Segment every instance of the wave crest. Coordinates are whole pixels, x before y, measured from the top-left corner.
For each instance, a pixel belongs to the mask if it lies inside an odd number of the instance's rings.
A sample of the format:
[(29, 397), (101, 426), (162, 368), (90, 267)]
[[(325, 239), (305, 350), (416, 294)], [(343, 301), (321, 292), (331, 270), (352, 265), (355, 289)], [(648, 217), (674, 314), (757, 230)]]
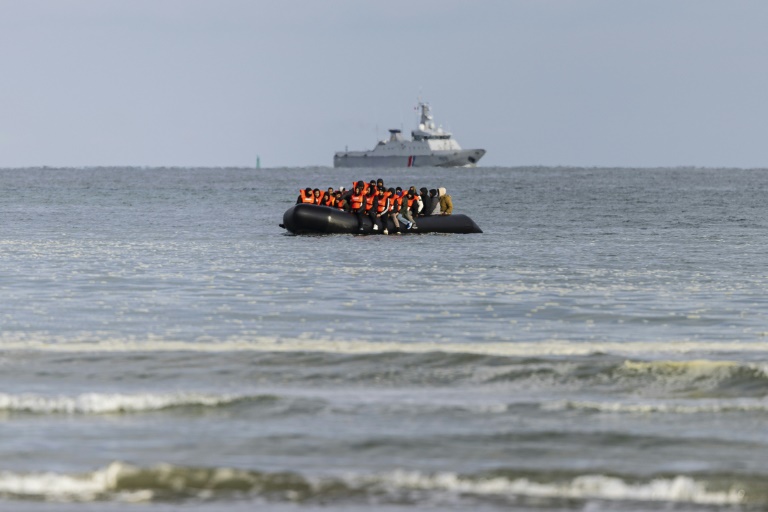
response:
[(196, 406), (213, 407), (231, 404), (247, 400), (268, 399), (273, 398), (268, 396), (256, 397), (250, 397), (230, 395), (212, 395), (192, 393), (146, 394), (133, 394), (86, 393), (75, 396), (51, 396), (28, 394), (16, 395), (0, 393), (0, 410), (41, 414), (100, 414), (145, 412), (180, 407), (192, 407)]
[(184, 498), (202, 498), (209, 500), (241, 499), (245, 496), (273, 501), (339, 503), (352, 500), (357, 501), (403, 503), (432, 503), (471, 499), (478, 501), (503, 499), (515, 504), (530, 499), (559, 501), (572, 500), (597, 500), (647, 502), (677, 502), (712, 505), (768, 505), (768, 496), (763, 489), (764, 476), (743, 477), (706, 475), (702, 477), (674, 475), (642, 479), (595, 474), (558, 475), (549, 473), (527, 474), (500, 471), (468, 475), (446, 472), (430, 473), (400, 470), (380, 474), (312, 477), (290, 472), (264, 472), (232, 468), (207, 468), (178, 466), (163, 464), (143, 468), (115, 461), (107, 467), (88, 473), (72, 474), (0, 472), (0, 496), (9, 499), (32, 499), (54, 501), (160, 501)]

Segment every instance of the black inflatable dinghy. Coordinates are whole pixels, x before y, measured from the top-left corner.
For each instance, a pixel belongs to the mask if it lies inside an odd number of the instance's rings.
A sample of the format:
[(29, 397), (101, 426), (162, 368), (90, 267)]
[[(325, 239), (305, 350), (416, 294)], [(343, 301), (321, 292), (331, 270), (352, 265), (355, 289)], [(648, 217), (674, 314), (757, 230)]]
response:
[[(284, 213), (283, 222), (280, 226), (294, 234), (378, 234), (382, 231), (374, 231), (371, 219), (367, 215), (363, 219), (363, 232), (358, 229), (357, 215), (330, 207), (308, 204), (295, 204)], [(462, 214), (452, 214), (421, 217), (417, 218), (417, 229), (407, 230), (401, 224), (401, 232), (406, 233), (482, 233), (482, 231), (472, 219)], [(394, 225), (391, 219), (387, 219), (387, 228), (390, 233), (394, 233)]]

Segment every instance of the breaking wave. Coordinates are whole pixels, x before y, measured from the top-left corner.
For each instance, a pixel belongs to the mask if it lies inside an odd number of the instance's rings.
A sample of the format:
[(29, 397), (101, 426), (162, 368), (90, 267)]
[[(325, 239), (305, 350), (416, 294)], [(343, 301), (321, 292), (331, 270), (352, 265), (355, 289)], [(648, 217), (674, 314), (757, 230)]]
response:
[[(542, 397), (531, 392), (557, 392), (562, 401), (544, 401), (543, 407), (552, 410), (572, 409), (632, 413), (675, 413), (768, 412), (768, 376), (765, 365), (727, 361), (634, 361), (605, 356), (578, 358), (518, 358), (461, 354), (428, 353), (424, 354), (375, 354), (358, 357), (328, 354), (313, 357), (311, 371), (303, 372), (302, 353), (289, 356), (266, 353), (244, 365), (240, 374), (233, 370), (243, 384), (235, 393), (163, 392), (110, 393), (97, 390), (73, 394), (0, 393), (0, 411), (39, 414), (92, 414), (137, 413), (194, 407), (211, 408), (239, 406), (257, 407), (280, 413), (311, 412), (330, 407), (346, 407), (334, 403), (332, 390), (350, 386), (381, 390), (407, 388), (430, 390), (460, 386), (466, 390), (488, 386), (498, 390), (507, 389), (514, 393), (507, 402), (495, 400), (491, 403), (467, 403), (450, 401), (420, 404), (420, 412), (453, 408), (481, 413), (506, 412), (515, 406), (537, 404)], [(605, 397), (599, 400), (583, 400), (568, 396), (581, 391), (591, 392), (598, 388)], [(259, 386), (253, 386), (251, 366), (258, 366)], [(304, 391), (290, 390), (298, 382)], [(530, 397), (521, 403), (519, 397)]]
[(401, 470), (377, 474), (354, 474), (327, 477), (307, 476), (292, 472), (273, 473), (232, 468), (187, 467), (164, 464), (151, 467), (139, 467), (115, 461), (107, 467), (81, 474), (0, 472), (0, 497), (7, 499), (86, 502), (93, 501), (123, 501), (146, 502), (183, 499), (229, 500), (249, 498), (268, 501), (339, 503), (353, 500), (381, 503), (449, 503), (458, 499), (480, 501), (488, 499), (519, 503), (531, 499), (557, 501), (574, 500), (596, 500), (700, 504), (724, 506), (768, 504), (768, 496), (762, 484), (764, 477), (725, 475), (686, 476), (682, 475), (655, 476), (643, 479), (612, 475), (586, 474), (517, 473), (501, 471), (464, 475), (448, 472), (431, 473)]
[(439, 352), (449, 354), (469, 354), (511, 357), (585, 356), (597, 354), (610, 354), (628, 357), (649, 357), (669, 355), (733, 353), (768, 354), (768, 346), (764, 339), (768, 333), (762, 334), (754, 341), (709, 342), (705, 341), (621, 342), (573, 342), (565, 340), (552, 340), (533, 342), (480, 342), (466, 343), (433, 341), (427, 342), (379, 342), (360, 340), (313, 339), (305, 337), (287, 338), (246, 335), (224, 339), (202, 338), (192, 341), (177, 341), (161, 338), (136, 339), (132, 338), (112, 338), (108, 335), (97, 333), (83, 333), (72, 338), (63, 339), (38, 335), (25, 335), (14, 333), (1, 333), (0, 343), (5, 351), (87, 352), (107, 352), (313, 352), (343, 354), (420, 353)]
[(615, 402), (580, 401), (574, 400), (565, 400), (542, 405), (543, 410), (582, 410), (598, 412), (647, 414), (654, 413), (687, 414), (710, 414), (740, 412), (749, 412), (768, 413), (768, 401), (753, 402), (739, 401), (734, 403), (728, 402), (682, 403), (673, 402), (669, 403)]
[(152, 394), (121, 394), (87, 393), (74, 396), (52, 396), (29, 394), (12, 395), (1, 393), (0, 398), (0, 411), (19, 412), (42, 414), (102, 414), (148, 412), (181, 407), (215, 407), (247, 402), (262, 402), (269, 403), (277, 401), (278, 397), (270, 395), (250, 396), (211, 395), (190, 393)]
[(746, 396), (765, 397), (768, 390), (768, 372), (765, 364), (742, 363), (729, 361), (693, 360), (691, 361), (625, 361), (611, 373), (616, 381), (631, 384), (634, 388), (643, 389), (644, 393), (659, 394), (672, 394), (699, 398), (742, 397)]

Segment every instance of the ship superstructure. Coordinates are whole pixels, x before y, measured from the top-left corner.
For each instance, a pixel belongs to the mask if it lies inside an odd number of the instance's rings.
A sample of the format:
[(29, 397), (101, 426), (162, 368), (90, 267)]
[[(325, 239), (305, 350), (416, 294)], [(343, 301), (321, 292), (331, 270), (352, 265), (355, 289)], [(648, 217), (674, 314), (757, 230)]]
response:
[(334, 156), (334, 167), (424, 167), (428, 166), (447, 167), (474, 167), (486, 151), (482, 149), (462, 149), (452, 135), (435, 124), (429, 104), (420, 101), (418, 107), (421, 111), (420, 120), (417, 128), (411, 132), (412, 139), (404, 139), (400, 129), (390, 129), (389, 139), (380, 141), (371, 151), (349, 151), (337, 152)]

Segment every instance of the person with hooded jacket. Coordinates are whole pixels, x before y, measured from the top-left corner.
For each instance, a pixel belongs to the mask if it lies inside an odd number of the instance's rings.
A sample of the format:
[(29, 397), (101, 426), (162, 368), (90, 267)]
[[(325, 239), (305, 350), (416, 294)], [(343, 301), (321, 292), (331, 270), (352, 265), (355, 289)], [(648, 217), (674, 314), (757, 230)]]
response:
[(314, 196), (312, 188), (308, 187), (300, 191), (300, 194), (297, 199), (296, 204), (300, 204), (305, 203), (312, 204), (314, 200)]
[(418, 214), (422, 206), (419, 196), (414, 193), (413, 189), (409, 189), (407, 193), (402, 198), (401, 208), (399, 214), (400, 215), (399, 220), (406, 225), (406, 229), (418, 229), (413, 214)]
[(428, 193), (428, 189), (426, 187), (422, 187), (419, 192), (420, 192), (419, 196), (422, 200), (423, 206), (421, 210), (418, 215), (419, 217), (426, 216), (430, 215), (433, 207), (432, 200)]
[(447, 193), (446, 188), (442, 187), (438, 189), (439, 195), (440, 215), (451, 215), (453, 210), (452, 198)]
[(394, 233), (400, 234), (400, 224), (398, 218), (403, 200), (402, 191), (398, 195), (395, 188), (389, 188), (387, 192), (390, 202), (390, 210), (388, 216), (392, 219), (394, 226)]
[(374, 226), (373, 227), (374, 230), (382, 230), (383, 234), (388, 234), (387, 224), (387, 220), (391, 205), (389, 196), (383, 187), (379, 187), (378, 190), (371, 209), (370, 209), (369, 214)]
[(358, 230), (362, 232), (364, 230), (363, 225), (363, 218), (365, 214), (366, 206), (366, 200), (361, 186), (357, 185), (348, 200), (350, 212), (356, 215), (358, 223)]
[[(438, 191), (435, 189), (429, 189), (429, 197), (431, 201), (432, 205), (431, 210), (426, 213), (426, 215), (432, 216), (440, 214), (440, 204), (438, 195)], [(426, 211), (426, 206), (425, 209)]]

